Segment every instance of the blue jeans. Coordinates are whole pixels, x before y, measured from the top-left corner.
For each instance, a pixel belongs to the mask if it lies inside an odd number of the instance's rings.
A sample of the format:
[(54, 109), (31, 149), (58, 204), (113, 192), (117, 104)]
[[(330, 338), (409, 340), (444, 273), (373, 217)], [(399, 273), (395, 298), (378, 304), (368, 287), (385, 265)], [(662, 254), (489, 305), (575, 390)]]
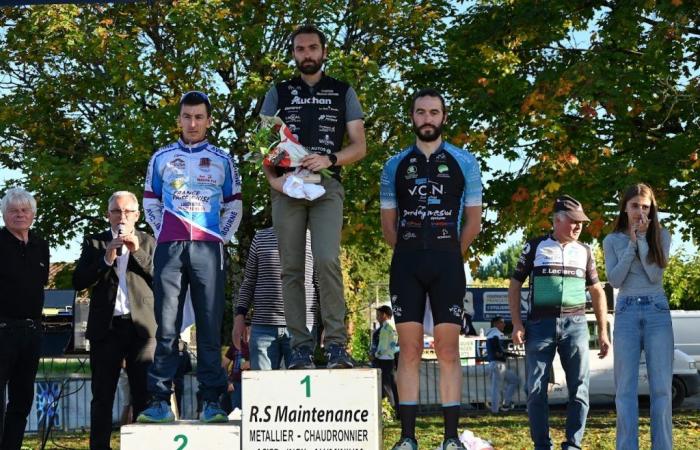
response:
[(536, 450), (552, 450), (552, 444), (549, 431), (549, 411), (547, 391), (552, 362), (557, 350), (565, 373), (569, 399), (567, 406), (566, 428), (565, 432), (566, 440), (562, 445), (562, 450), (581, 449), (582, 442), (589, 405), (589, 335), (586, 317), (582, 315), (557, 318), (549, 318), (526, 321), (526, 366), (528, 391), (527, 410), (529, 418), (530, 432)]
[(242, 385), (241, 381), (232, 382), (234, 389), (231, 393), (230, 391), (231, 411), (237, 408), (242, 409), (242, 391), (241, 389)]
[(276, 370), (280, 368), (282, 358), (285, 362), (285, 368), (288, 364), (291, 355), (290, 336), (286, 327), (282, 326), (258, 325), (253, 324), (251, 328), (251, 332), (249, 340), (251, 370)]
[(155, 356), (148, 375), (148, 391), (155, 399), (168, 401), (171, 394), (172, 381), (176, 374), (180, 361), (178, 342), (183, 315), (183, 308), (188, 286), (190, 290), (197, 332), (197, 368), (196, 373), (203, 401), (218, 402), (219, 396), (226, 391), (227, 383), (226, 373), (221, 366), (221, 344), (220, 333), (224, 311), (224, 289), (225, 275), (223, 263), (223, 245), (218, 242), (192, 241), (176, 241), (158, 244), (154, 254), (154, 275), (153, 282), (155, 319), (157, 323)]
[(508, 368), (506, 362), (500, 361), (490, 361), (489, 368), (491, 372), (491, 411), (495, 413), (499, 412), (499, 408), (501, 404), (501, 393), (504, 382), (506, 386), (503, 402), (507, 405), (512, 403), (513, 396), (517, 389), (520, 383), (519, 377), (513, 370)]
[(615, 307), (615, 325), (613, 335), (614, 370), (616, 393), (617, 427), (617, 449), (632, 450), (638, 449), (638, 382), (640, 363), (640, 352), (644, 350), (650, 391), (651, 447), (655, 450), (670, 450), (672, 446), (672, 380), (674, 347), (672, 325), (668, 301), (665, 295), (621, 297), (617, 299)]

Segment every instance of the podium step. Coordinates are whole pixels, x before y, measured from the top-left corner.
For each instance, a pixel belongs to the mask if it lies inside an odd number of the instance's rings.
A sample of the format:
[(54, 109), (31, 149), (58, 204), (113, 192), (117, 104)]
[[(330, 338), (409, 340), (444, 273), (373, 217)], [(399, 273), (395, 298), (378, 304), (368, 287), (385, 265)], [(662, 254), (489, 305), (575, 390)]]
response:
[(376, 450), (382, 448), (380, 373), (377, 369), (358, 368), (354, 369), (336, 369), (256, 371), (244, 371), (242, 375), (242, 447), (246, 450)]
[(121, 437), (120, 446), (122, 450), (139, 450), (143, 449), (156, 450), (241, 450), (241, 421), (230, 421), (224, 424), (204, 424), (198, 421), (186, 421), (182, 420), (167, 424), (130, 424), (121, 427)]

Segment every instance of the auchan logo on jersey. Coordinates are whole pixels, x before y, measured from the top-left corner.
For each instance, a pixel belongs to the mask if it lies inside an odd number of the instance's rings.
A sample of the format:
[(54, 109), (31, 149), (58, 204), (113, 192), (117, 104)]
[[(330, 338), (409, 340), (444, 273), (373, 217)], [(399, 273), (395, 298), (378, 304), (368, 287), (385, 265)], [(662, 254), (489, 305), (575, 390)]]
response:
[(324, 105), (328, 105), (332, 104), (332, 100), (327, 98), (323, 98), (311, 97), (303, 98), (296, 96), (294, 96), (291, 102), (292, 105), (304, 105), (313, 104)]

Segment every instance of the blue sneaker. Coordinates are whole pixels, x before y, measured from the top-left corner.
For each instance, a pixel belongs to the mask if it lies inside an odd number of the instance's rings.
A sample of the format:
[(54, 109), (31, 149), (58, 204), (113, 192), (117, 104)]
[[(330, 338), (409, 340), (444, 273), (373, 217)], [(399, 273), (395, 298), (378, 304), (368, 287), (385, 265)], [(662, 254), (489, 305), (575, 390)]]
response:
[(224, 423), (228, 422), (228, 417), (225, 412), (220, 406), (218, 402), (214, 401), (205, 401), (203, 407), (200, 417), (200, 421), (206, 423)]
[(145, 410), (141, 412), (137, 418), (137, 422), (142, 423), (168, 423), (173, 422), (175, 418), (168, 402), (161, 400), (153, 400)]
[(291, 370), (306, 369), (315, 369), (316, 367), (313, 361), (312, 353), (310, 348), (306, 346), (302, 346), (295, 349), (293, 349), (288, 366), (287, 368)]
[(339, 345), (335, 344), (330, 344), (326, 350), (327, 364), (327, 368), (331, 369), (352, 368), (354, 365), (352, 360), (350, 356), (347, 352), (344, 346)]
[(392, 450), (418, 450), (418, 446), (417, 441), (408, 437), (404, 437), (392, 447)]

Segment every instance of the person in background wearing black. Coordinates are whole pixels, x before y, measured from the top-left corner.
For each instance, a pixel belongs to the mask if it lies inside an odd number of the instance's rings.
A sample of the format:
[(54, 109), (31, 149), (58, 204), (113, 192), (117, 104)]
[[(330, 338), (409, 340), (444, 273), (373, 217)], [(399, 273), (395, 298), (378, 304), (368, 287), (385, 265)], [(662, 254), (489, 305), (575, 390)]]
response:
[[(506, 412), (513, 409), (513, 396), (517, 389), (520, 381), (517, 374), (511, 369), (507, 367), (507, 357), (517, 357), (518, 355), (512, 352), (508, 352), (504, 347), (503, 340), (505, 340), (504, 330), (506, 325), (504, 319), (500, 316), (496, 316), (491, 321), (491, 329), (487, 332), (486, 337), (487, 356), (491, 373), (491, 412), (495, 414), (499, 412)], [(501, 405), (501, 392), (505, 382), (506, 387), (503, 405)]]
[(133, 418), (145, 409), (149, 398), (146, 386), (147, 369), (152, 362), (155, 349), (155, 334), (156, 326), (152, 285), (152, 257), (155, 246), (155, 239), (147, 233), (135, 230), (135, 225), (139, 217), (139, 203), (134, 194), (125, 190), (113, 193), (108, 202), (107, 217), (111, 228), (84, 238), (81, 255), (73, 275), (73, 285), (76, 290), (90, 289), (90, 305), (86, 336), (90, 341), (90, 364), (92, 375), (91, 425), (90, 430), (90, 450), (109, 449), (112, 426), (112, 408), (122, 363), (125, 358), (133, 408)]
[[(44, 300), (44, 287), (48, 281), (50, 253), (48, 243), (30, 230), (36, 214), (36, 200), (23, 188), (12, 188), (7, 191), (0, 204), (0, 208), (5, 225), (0, 231), (0, 313), (0, 386), (7, 390), (8, 400), (0, 441), (0, 450), (17, 450), (21, 448), (28, 415), (31, 410), (34, 391), (34, 382), (39, 362), (42, 333), (41, 319)], [(4, 395), (0, 400), (4, 403)]]

